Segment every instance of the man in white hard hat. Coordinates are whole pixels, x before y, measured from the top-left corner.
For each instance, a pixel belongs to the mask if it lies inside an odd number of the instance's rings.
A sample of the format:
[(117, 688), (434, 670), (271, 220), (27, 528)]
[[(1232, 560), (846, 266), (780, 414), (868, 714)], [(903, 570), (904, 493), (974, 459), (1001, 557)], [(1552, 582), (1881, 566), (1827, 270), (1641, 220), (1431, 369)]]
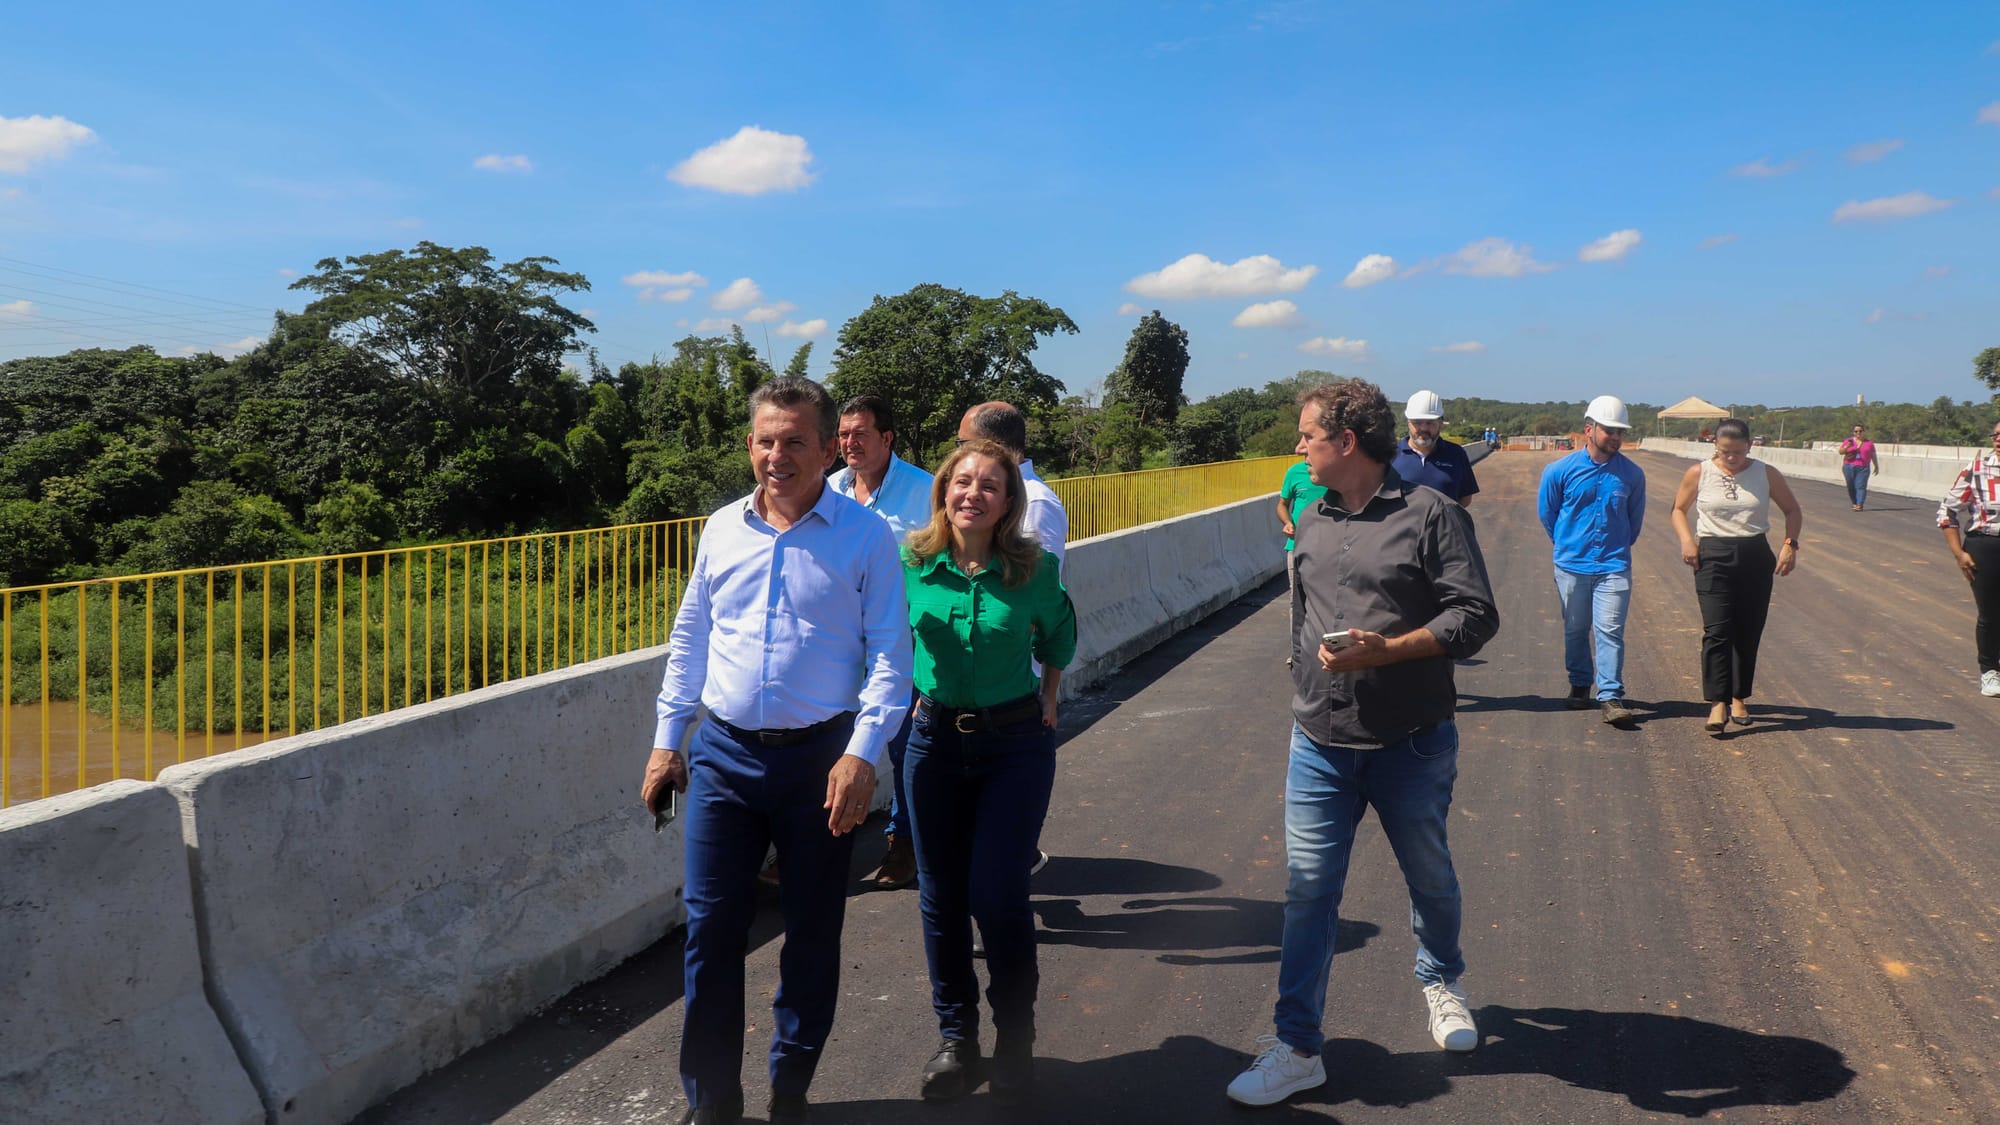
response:
[(1623, 700), (1624, 627), (1631, 596), (1631, 548), (1641, 532), (1645, 503), (1644, 472), (1620, 451), (1630, 425), (1626, 405), (1616, 396), (1600, 395), (1587, 405), (1583, 447), (1548, 465), (1541, 478), (1538, 507), (1540, 519), (1553, 543), (1554, 577), (1565, 622), (1565, 662), (1569, 683), (1568, 706), (1580, 710), (1597, 706), (1605, 723), (1625, 724), (1635, 717)]
[(1434, 390), (1420, 390), (1408, 399), (1405, 414), (1407, 433), (1400, 441), (1393, 465), (1398, 475), (1410, 482), (1434, 488), (1467, 508), (1479, 490), (1470, 459), (1461, 446), (1441, 436), (1443, 406), (1441, 398)]

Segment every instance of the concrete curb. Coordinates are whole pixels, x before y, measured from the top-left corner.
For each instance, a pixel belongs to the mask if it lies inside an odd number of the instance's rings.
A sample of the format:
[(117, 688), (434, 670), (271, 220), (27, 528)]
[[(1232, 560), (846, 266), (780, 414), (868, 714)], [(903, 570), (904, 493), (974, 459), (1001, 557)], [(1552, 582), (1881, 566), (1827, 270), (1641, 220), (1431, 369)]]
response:
[[(1938, 503), (1969, 460), (1893, 455), (1879, 456), (1882, 472), (1871, 476), (1867, 490)], [(1760, 447), (1752, 450), (1752, 456), (1778, 468), (1786, 476), (1844, 485), (1839, 453), (1830, 451)], [(1647, 439), (1640, 449), (1665, 453), (1695, 461), (1707, 460), (1714, 452), (1708, 443)]]
[(0, 868), (6, 883), (0, 910), (0, 947), (8, 951), (8, 968), (0, 977), (0, 1121), (92, 1125), (170, 1121), (248, 1123), (265, 1121), (264, 1108), (204, 991), (190, 887), (189, 861), (179, 837), (180, 811), (171, 796), (152, 784), (122, 780), (0, 812)]

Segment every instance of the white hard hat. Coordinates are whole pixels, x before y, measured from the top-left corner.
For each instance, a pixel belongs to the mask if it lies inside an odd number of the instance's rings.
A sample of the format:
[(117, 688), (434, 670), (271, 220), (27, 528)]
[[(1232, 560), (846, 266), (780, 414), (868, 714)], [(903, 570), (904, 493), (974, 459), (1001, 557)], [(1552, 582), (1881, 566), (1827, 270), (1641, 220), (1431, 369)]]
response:
[(1586, 419), (1597, 423), (1602, 426), (1624, 429), (1630, 429), (1630, 423), (1627, 408), (1624, 402), (1616, 396), (1608, 395), (1600, 395), (1590, 401), (1586, 410)]
[(1420, 390), (1410, 397), (1407, 404), (1405, 415), (1408, 420), (1436, 420), (1442, 417), (1442, 399), (1436, 392), (1429, 390)]

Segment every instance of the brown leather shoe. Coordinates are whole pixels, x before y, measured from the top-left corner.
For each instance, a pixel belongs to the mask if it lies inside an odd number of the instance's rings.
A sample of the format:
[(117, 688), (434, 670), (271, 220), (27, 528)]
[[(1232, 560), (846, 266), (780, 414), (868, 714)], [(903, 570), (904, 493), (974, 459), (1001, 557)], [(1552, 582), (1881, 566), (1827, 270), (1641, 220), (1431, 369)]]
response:
[(910, 886), (918, 878), (913, 846), (907, 837), (890, 832), (888, 836), (888, 847), (881, 865), (874, 878), (874, 884), (878, 889), (889, 890), (899, 889)]

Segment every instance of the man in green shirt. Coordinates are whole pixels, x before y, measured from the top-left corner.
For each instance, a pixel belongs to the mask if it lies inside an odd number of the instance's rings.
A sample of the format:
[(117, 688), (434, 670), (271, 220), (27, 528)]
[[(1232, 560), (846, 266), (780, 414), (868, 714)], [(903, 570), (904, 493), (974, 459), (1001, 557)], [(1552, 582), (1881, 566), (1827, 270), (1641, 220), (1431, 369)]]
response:
[[(1297, 520), (1304, 510), (1318, 502), (1328, 489), (1312, 483), (1308, 463), (1302, 460), (1288, 469), (1283, 478), (1276, 509), (1280, 524), (1286, 536), (1285, 549), (1287, 553), (1286, 570), (1288, 581), (1288, 636), (1295, 632), (1291, 606), (1295, 603), (1296, 575), (1293, 558)], [(1293, 667), (1293, 656), (1287, 655), (1287, 667)]]

